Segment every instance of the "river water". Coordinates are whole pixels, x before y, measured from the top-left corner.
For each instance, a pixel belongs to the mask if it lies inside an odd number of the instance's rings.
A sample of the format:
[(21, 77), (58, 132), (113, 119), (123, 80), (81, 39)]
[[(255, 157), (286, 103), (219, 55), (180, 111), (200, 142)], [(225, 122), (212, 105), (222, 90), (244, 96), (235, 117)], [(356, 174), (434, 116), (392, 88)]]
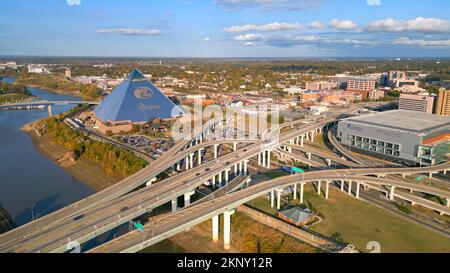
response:
[[(28, 123), (47, 117), (49, 113), (45, 110), (0, 110), (0, 204), (11, 216), (16, 225), (20, 226), (29, 222), (34, 218), (41, 217), (63, 207), (73, 203), (94, 193), (94, 191), (64, 171), (51, 161), (37, 151), (29, 135), (21, 131), (21, 127)], [(32, 94), (46, 100), (71, 100), (81, 100), (75, 97), (52, 93), (38, 88), (28, 88)], [(160, 252), (170, 253), (175, 252), (184, 252), (183, 249), (169, 241), (165, 241), (146, 250), (145, 252), (155, 253)], [(55, 115), (70, 110), (73, 106), (54, 106), (52, 110)], [(11, 83), (15, 78), (5, 77), (0, 80)], [(107, 238), (117, 234), (117, 230), (106, 236)]]

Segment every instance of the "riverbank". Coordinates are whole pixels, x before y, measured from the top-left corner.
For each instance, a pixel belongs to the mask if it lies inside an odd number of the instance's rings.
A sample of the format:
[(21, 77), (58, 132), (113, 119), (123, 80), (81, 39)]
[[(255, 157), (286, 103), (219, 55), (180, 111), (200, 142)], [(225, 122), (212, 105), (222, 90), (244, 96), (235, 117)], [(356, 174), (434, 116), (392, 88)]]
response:
[(77, 180), (85, 184), (96, 192), (100, 191), (120, 181), (119, 178), (109, 175), (101, 168), (100, 164), (91, 161), (83, 157), (74, 162), (72, 162), (64, 157), (68, 150), (62, 146), (54, 143), (48, 135), (41, 135), (36, 127), (40, 120), (22, 126), (22, 130), (30, 135), (35, 146), (38, 151), (75, 178)]
[(26, 76), (22, 75), (16, 79), (16, 83), (24, 85), (28, 87), (36, 88), (40, 88), (50, 92), (62, 95), (68, 95), (82, 98), (85, 100), (90, 100), (94, 101), (100, 99), (102, 95), (102, 90), (98, 88), (95, 84), (83, 84), (75, 82), (62, 76), (56, 75), (47, 75), (27, 74)]

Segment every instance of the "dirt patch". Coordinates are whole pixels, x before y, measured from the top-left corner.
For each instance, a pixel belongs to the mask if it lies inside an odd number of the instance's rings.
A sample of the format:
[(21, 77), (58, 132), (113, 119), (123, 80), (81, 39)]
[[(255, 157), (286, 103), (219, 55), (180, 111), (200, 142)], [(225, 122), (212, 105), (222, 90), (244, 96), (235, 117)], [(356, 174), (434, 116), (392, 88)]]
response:
[(232, 218), (231, 249), (226, 251), (223, 246), (223, 222), (221, 217), (220, 225), (219, 242), (213, 244), (212, 240), (211, 219), (196, 226), (190, 230), (179, 234), (170, 238), (171, 241), (192, 253), (313, 253), (318, 252), (316, 248), (287, 235), (279, 231), (260, 223), (241, 213), (237, 212)]

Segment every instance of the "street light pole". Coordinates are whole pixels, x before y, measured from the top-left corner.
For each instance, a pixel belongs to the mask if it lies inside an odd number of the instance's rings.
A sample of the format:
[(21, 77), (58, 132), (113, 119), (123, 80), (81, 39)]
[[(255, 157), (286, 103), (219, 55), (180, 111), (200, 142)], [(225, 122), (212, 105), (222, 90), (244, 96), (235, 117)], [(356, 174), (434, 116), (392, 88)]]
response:
[(33, 204), (32, 208), (31, 206), (31, 211), (32, 221), (34, 221), (34, 208), (36, 205), (37, 204)]

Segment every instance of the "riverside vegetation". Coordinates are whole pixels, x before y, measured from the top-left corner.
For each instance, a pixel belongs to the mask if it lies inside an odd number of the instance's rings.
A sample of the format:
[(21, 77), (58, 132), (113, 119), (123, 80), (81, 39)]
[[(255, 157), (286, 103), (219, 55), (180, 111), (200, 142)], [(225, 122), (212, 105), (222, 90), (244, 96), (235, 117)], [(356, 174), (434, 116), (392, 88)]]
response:
[(90, 139), (84, 134), (74, 130), (67, 126), (63, 121), (66, 115), (59, 115), (61, 116), (46, 119), (39, 122), (37, 127), (40, 128), (42, 134), (48, 135), (54, 143), (59, 144), (75, 154), (77, 158), (83, 157), (100, 165), (107, 174), (118, 178), (123, 179), (135, 173), (148, 165), (148, 164), (145, 160), (122, 148), (119, 148), (112, 145)]

